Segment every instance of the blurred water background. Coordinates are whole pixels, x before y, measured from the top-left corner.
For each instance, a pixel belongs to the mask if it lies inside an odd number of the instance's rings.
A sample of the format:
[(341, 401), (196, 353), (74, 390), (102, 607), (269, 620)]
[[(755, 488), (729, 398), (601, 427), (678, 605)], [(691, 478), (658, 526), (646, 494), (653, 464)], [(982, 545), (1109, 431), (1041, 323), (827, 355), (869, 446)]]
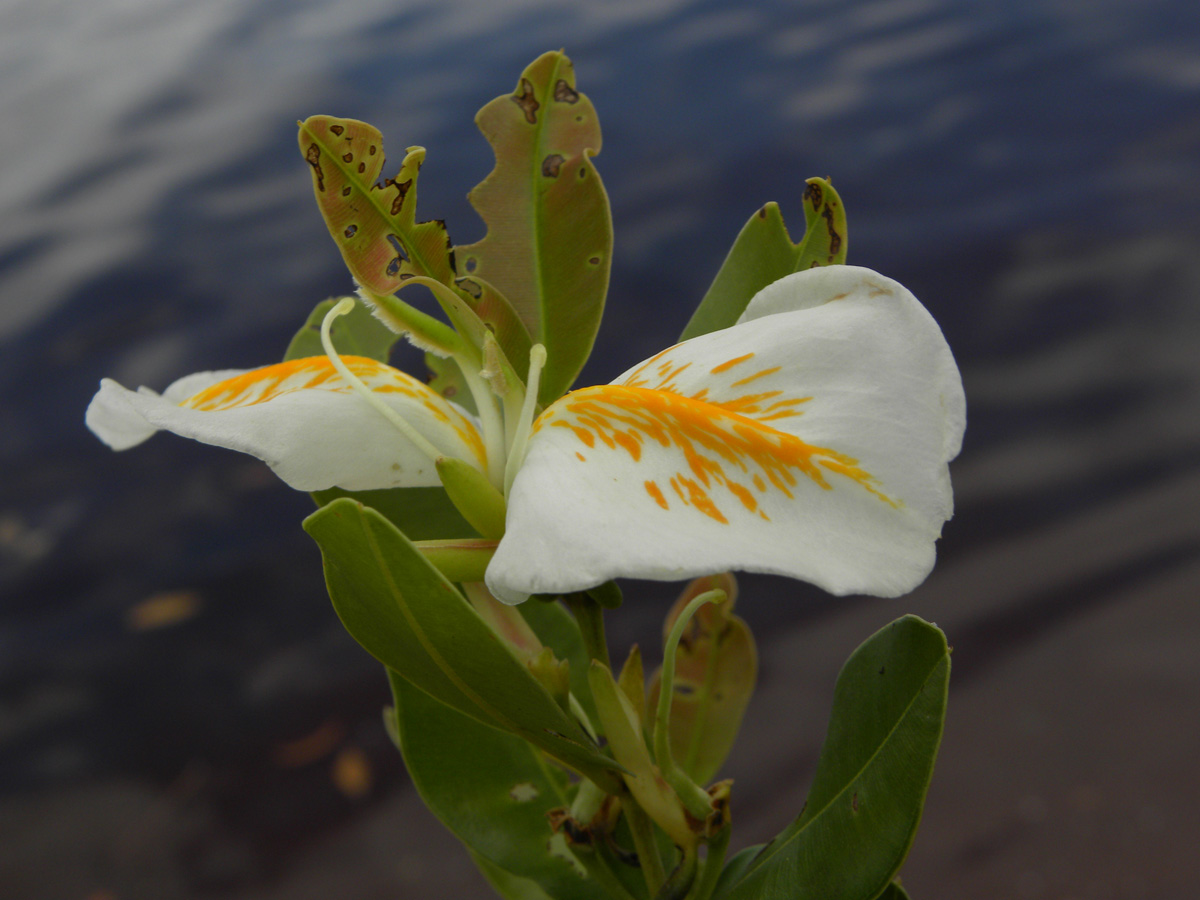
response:
[[(906, 283), (938, 318), (961, 364), (970, 404), (966, 448), (953, 470), (958, 505), (931, 581), (903, 601), (834, 600), (800, 584), (746, 578), (740, 607), (763, 644), (762, 688), (730, 764), (739, 842), (766, 840), (800, 809), (839, 663), (876, 626), (908, 610), (939, 621), (955, 646), (951, 717), (925, 820), (904, 876), (913, 897), (1194, 898), (1200, 870), (1191, 850), (1200, 838), (1200, 351), (1200, 7), (1190, 0), (810, 0), (806, 2), (378, 0), (4, 0), (0, 7), (0, 897), (14, 898), (484, 897), (470, 864), (418, 802), (378, 721), (387, 690), (377, 666), (341, 630), (323, 593), (318, 552), (297, 525), (310, 506), (253, 461), (163, 435), (129, 454), (113, 455), (83, 428), (83, 412), (102, 375), (159, 388), (189, 371), (273, 362), (315, 302), (351, 286), (313, 202), (293, 123), (316, 112), (360, 118), (381, 126), (395, 165), (409, 143), (428, 147), (420, 206), (466, 244), (483, 231), (464, 194), (491, 169), (490, 151), (470, 119), (540, 52), (565, 46), (605, 128), (599, 167), (611, 195), (617, 239), (608, 317), (583, 382), (606, 380), (675, 339), (745, 218), (774, 198), (799, 232), (804, 178), (831, 175), (849, 211), (850, 259)], [(616, 637), (653, 646), (670, 591), (635, 589), (639, 597), (614, 616)]]

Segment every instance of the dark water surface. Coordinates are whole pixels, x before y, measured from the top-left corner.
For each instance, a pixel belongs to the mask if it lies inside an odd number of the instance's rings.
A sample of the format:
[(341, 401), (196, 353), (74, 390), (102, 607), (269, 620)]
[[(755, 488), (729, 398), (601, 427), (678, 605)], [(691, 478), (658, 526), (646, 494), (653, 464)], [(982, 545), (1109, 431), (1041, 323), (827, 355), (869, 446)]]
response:
[[(800, 808), (839, 661), (877, 624), (909, 609), (943, 624), (956, 648), (952, 716), (924, 827), (906, 873), (914, 897), (1193, 897), (1200, 870), (1188, 851), (1200, 837), (1200, 512), (1200, 7), (1188, 0), (763, 2), (355, 2), (108, 0), (0, 5), (0, 558), (0, 897), (458, 897), (480, 890), (463, 857), (422, 812), (377, 721), (386, 689), (374, 663), (341, 631), (323, 593), (318, 554), (296, 523), (310, 508), (255, 462), (163, 435), (129, 454), (112, 454), (83, 429), (83, 411), (101, 376), (160, 388), (187, 372), (275, 361), (314, 303), (351, 285), (316, 210), (293, 123), (316, 112), (367, 119), (382, 128), (395, 164), (409, 143), (428, 147), (419, 202), (465, 244), (483, 231), (464, 195), (491, 167), (490, 151), (470, 119), (541, 51), (565, 46), (605, 128), (599, 166), (612, 200), (617, 240), (608, 318), (583, 382), (605, 381), (674, 340), (745, 218), (773, 198), (797, 224), (804, 178), (830, 174), (849, 209), (850, 260), (907, 284), (938, 318), (961, 364), (970, 404), (967, 444), (953, 472), (958, 503), (932, 580), (905, 601), (835, 601), (799, 584), (747, 578), (741, 607), (764, 645), (763, 690), (730, 766), (743, 839), (765, 839)], [(615, 635), (651, 643), (666, 600), (645, 599), (616, 615)]]

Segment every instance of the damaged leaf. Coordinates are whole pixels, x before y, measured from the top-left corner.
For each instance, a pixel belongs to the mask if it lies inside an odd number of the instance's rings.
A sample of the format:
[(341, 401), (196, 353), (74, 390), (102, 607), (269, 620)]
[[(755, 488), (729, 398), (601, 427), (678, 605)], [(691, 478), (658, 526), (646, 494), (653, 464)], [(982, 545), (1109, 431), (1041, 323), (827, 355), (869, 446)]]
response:
[[(497, 165), (468, 197), (489, 228), (483, 240), (454, 250), (463, 278), (483, 278), (508, 299), (534, 339), (546, 346), (548, 356), (538, 396), (544, 405), (567, 391), (588, 357), (598, 329), (608, 285), (612, 245), (612, 228), (607, 196), (591, 158), (600, 151), (601, 139), (596, 112), (587, 97), (576, 90), (572, 63), (563, 53), (544, 53), (524, 71), (513, 93), (493, 99), (476, 115), (476, 123), (493, 148)], [(521, 364), (510, 354), (514, 367)]]
[(734, 325), (754, 294), (771, 283), (794, 272), (820, 265), (845, 264), (847, 247), (845, 212), (840, 198), (827, 179), (813, 178), (808, 180), (803, 197), (807, 231), (799, 245), (792, 242), (777, 204), (771, 201), (753, 215), (742, 229), (710, 287), (680, 337), (681, 341)]

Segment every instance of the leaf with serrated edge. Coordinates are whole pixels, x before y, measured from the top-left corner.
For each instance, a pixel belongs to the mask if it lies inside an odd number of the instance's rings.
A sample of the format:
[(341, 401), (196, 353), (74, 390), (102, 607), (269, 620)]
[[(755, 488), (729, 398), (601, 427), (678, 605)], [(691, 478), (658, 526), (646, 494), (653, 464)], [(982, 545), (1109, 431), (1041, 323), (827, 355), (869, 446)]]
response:
[(551, 402), (568, 389), (589, 355), (600, 321), (608, 284), (612, 245), (612, 229), (607, 197), (591, 159), (602, 147), (598, 119), (590, 100), (575, 89), (573, 67), (564, 53), (544, 53), (524, 71), (514, 92), (495, 99), (481, 109), (475, 121), (495, 151), (496, 167), (468, 197), (489, 228), (480, 242), (455, 249), (457, 261), (463, 276), (485, 278), (509, 300), (536, 341), (546, 345), (547, 359), (538, 396), (543, 404)]
[(749, 862), (735, 883), (724, 879), (715, 900), (789, 900), (796, 897), (836, 897), (840, 900), (874, 900), (884, 891), (903, 862), (917, 829), (943, 729), (951, 659), (944, 635), (935, 627), (910, 614), (884, 627), (853, 652), (838, 678), (829, 728), (805, 807), (800, 816)]
[(771, 202), (762, 207), (743, 227), (711, 285), (680, 337), (681, 341), (734, 325), (754, 294), (766, 286), (791, 273), (818, 265), (845, 264), (847, 248), (845, 212), (841, 200), (827, 179), (808, 179), (804, 194), (805, 236), (798, 245), (792, 242), (777, 203)]
[(613, 761), (601, 754), (579, 725), (559, 708), (555, 701), (461, 595), (385, 517), (351, 499), (337, 499), (306, 518), (304, 528), (321, 547), (328, 590), (334, 607), (347, 630), (371, 655), (442, 702), (487, 725), (517, 734), (593, 780), (612, 783)]
[(442, 220), (416, 222), (417, 180), (425, 150), (419, 147), (409, 148), (396, 177), (379, 182), (385, 163), (382, 136), (372, 125), (355, 120), (315, 115), (300, 123), (299, 148), (312, 170), (314, 191), (323, 217), (352, 275), (365, 290), (380, 296), (392, 295), (409, 275), (424, 275), (448, 284), (454, 276), (446, 229)]

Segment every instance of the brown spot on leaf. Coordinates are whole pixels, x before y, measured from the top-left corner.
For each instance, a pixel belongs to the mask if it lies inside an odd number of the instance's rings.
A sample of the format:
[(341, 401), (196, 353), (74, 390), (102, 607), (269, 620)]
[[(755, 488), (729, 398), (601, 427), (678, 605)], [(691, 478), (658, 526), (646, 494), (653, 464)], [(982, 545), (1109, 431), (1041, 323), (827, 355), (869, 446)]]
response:
[(758, 217), (765, 220), (768, 216), (767, 207), (765, 206), (758, 211)]
[(601, 257), (597, 256), (589, 257), (588, 263), (592, 265), (599, 265), (601, 262)]
[(829, 260), (831, 263), (833, 259), (838, 254), (843, 239), (836, 229), (833, 211), (830, 206), (825, 206), (821, 213), (826, 222), (827, 229), (829, 234)]
[(858, 812), (859, 804), (857, 792), (852, 793), (851, 806), (853, 812)]
[(345, 186), (342, 191), (342, 197), (348, 197), (352, 192), (351, 186)]
[(543, 176), (551, 178), (556, 178), (559, 174), (564, 158), (561, 154), (553, 154), (545, 157), (542, 166), (542, 172)]
[(534, 87), (528, 79), (522, 77), (520, 85), (520, 94), (515, 94), (510, 98), (523, 110), (526, 121), (530, 124), (537, 124), (537, 111), (540, 105), (534, 96)]
[(325, 189), (323, 178), (323, 173), (320, 162), (321, 152), (319, 146), (315, 142), (310, 145), (305, 156), (306, 160), (314, 170), (316, 181), (316, 186), (318, 191), (324, 191)]
[(820, 209), (823, 199), (823, 190), (818, 183), (809, 183), (804, 192), (804, 199), (812, 204), (814, 210)]
[(357, 168), (359, 173), (361, 174), (365, 173), (366, 167), (365, 162), (360, 162)]
[(391, 180), (385, 183), (396, 188), (397, 194), (393, 200), (390, 211), (392, 216), (397, 216), (401, 210), (406, 196), (413, 183), (413, 179), (409, 179), (403, 182), (398, 182)]
[(483, 291), (481, 285), (477, 282), (471, 279), (465, 278), (456, 279), (456, 285), (469, 294), (477, 300), (481, 298)]
[(377, 149), (376, 145), (370, 145), (368, 151), (369, 155), (373, 156), (377, 153)]
[(554, 99), (559, 102), (564, 102), (570, 104), (575, 104), (579, 99), (580, 94), (570, 86), (567, 81), (563, 79), (559, 79), (555, 86)]
[(330, 125), (330, 131), (336, 136), (341, 136), (345, 130), (344, 126), (340, 125)]
[(342, 156), (343, 162), (349, 163), (353, 161), (353, 155), (351, 152), (347, 152)]

